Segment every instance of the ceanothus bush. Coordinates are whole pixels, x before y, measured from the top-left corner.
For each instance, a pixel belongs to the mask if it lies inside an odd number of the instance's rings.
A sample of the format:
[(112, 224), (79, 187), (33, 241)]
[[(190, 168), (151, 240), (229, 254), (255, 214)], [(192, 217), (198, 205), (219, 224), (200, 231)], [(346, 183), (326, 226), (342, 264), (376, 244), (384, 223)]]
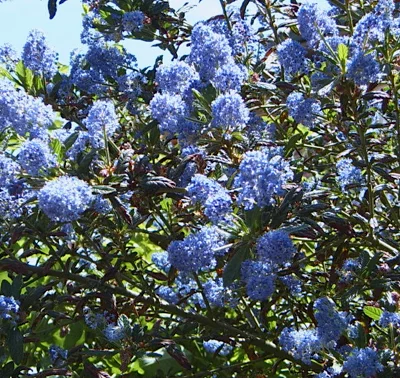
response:
[[(306, 2), (270, 1), (220, 1), (221, 11), (212, 18), (189, 25), (186, 6), (177, 10), (169, 0), (83, 0), (82, 50), (72, 52), (69, 68), (57, 56), (42, 32), (32, 30), (21, 52), (6, 43), (0, 49), (0, 377), (242, 377), (391, 378), (400, 377), (399, 335), (400, 214), (400, 97), (399, 62), (400, 8), (395, 0), (348, 1)], [(127, 40), (134, 39), (150, 43), (162, 52), (152, 65), (140, 68)], [(50, 18), (63, 17), (63, 1), (48, 0)]]

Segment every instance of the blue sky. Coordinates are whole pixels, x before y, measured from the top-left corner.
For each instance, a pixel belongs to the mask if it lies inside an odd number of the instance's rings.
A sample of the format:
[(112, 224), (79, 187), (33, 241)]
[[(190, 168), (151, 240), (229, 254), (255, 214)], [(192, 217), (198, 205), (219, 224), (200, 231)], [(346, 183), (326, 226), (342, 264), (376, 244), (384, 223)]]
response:
[[(40, 29), (45, 33), (50, 46), (59, 53), (59, 61), (65, 64), (69, 64), (69, 60), (70, 52), (76, 48), (81, 46), (80, 41), (80, 33), (82, 29), (81, 23), (82, 19), (82, 9), (81, 0), (69, 0), (58, 7), (58, 11), (56, 16), (53, 20), (49, 20), (47, 5), (47, 0), (12, 0), (0, 2), (0, 45), (7, 43), (12, 44), (17, 51), (21, 51), (31, 29)], [(139, 66), (142, 67), (154, 64), (154, 59), (162, 52), (157, 48), (150, 48), (151, 44), (138, 41), (128, 41), (126, 44), (127, 49), (137, 57)], [(197, 8), (188, 13), (188, 18), (191, 23), (210, 17), (221, 12), (218, 0), (203, 0)], [(171, 7), (178, 9), (187, 1), (183, 0), (170, 0)], [(188, 2), (194, 4), (198, 4), (198, 0), (189, 0)]]
[[(12, 0), (0, 2), (0, 45), (7, 42), (12, 44), (17, 51), (21, 50), (31, 29), (41, 29), (46, 35), (50, 46), (59, 53), (59, 62), (69, 64), (70, 52), (76, 48), (81, 47), (80, 39), (82, 16), (82, 9), (81, 0), (68, 0), (59, 7), (56, 17), (52, 20), (48, 19), (47, 0)], [(170, 0), (171, 7), (178, 9), (187, 2), (191, 5), (197, 5), (187, 15), (188, 21), (192, 24), (199, 20), (206, 19), (222, 12), (218, 0), (203, 0), (199, 5), (198, 0)], [(125, 43), (127, 49), (137, 57), (139, 67), (152, 66), (155, 58), (163, 52), (157, 48), (152, 48), (150, 43), (129, 40)], [(320, 0), (316, 3), (326, 6), (326, 0)], [(165, 53), (165, 61), (169, 60), (169, 53)]]

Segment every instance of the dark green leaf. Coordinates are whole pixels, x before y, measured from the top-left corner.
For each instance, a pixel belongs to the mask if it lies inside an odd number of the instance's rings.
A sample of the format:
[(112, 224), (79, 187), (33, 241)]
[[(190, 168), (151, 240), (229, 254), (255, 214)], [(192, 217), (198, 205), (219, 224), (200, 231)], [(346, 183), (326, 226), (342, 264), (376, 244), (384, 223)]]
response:
[(7, 341), (8, 347), (10, 354), (11, 357), (16, 364), (18, 364), (22, 361), (23, 355), (23, 336), (19, 329), (11, 329), (8, 334)]
[(57, 0), (49, 0), (48, 3), (48, 7), (49, 15), (50, 19), (53, 19), (56, 14), (57, 10)]
[(248, 245), (241, 245), (241, 247), (237, 248), (234, 255), (227, 264), (224, 270), (223, 275), (223, 282), (225, 287), (230, 286), (234, 281), (240, 277), (240, 273), (242, 262), (250, 257), (250, 251)]

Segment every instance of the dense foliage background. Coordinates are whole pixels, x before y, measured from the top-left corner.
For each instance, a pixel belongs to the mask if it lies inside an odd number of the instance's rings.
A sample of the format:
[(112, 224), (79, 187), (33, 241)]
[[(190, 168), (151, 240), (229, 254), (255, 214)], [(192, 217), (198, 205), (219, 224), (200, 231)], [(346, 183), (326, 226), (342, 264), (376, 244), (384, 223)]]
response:
[[(331, 10), (321, 10), (317, 4), (267, 0), (221, 1), (221, 14), (190, 26), (185, 19), (186, 7), (175, 11), (165, 0), (84, 0), (82, 41), (86, 49), (72, 52), (70, 66), (63, 66), (41, 32), (33, 29), (21, 53), (6, 44), (0, 47), (0, 283), (0, 377), (352, 377), (399, 377), (399, 237), (400, 122), (399, 85), (400, 20), (395, 1), (330, 0)], [(163, 64), (161, 54), (152, 67), (137, 67), (134, 56), (122, 46), (123, 39), (141, 39), (173, 54), (174, 62)], [(62, 17), (62, 2), (49, 1), (49, 17)]]

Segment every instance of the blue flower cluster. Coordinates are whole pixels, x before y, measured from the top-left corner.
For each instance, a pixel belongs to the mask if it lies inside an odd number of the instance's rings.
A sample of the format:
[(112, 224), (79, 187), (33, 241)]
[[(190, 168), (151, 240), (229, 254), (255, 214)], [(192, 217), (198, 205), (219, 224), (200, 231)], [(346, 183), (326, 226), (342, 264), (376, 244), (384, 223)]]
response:
[(327, 13), (327, 12), (318, 8), (317, 4), (313, 3), (303, 3), (298, 11), (297, 18), (299, 30), (304, 39), (307, 41), (310, 46), (314, 48), (318, 46), (321, 41), (322, 37), (334, 36), (338, 34), (338, 30), (335, 22)]
[(70, 222), (78, 219), (83, 212), (89, 207), (94, 198), (91, 192), (89, 185), (85, 182), (75, 177), (62, 176), (54, 180), (47, 182), (38, 194), (39, 206), (41, 209), (51, 220), (59, 222)]
[(188, 111), (187, 106), (181, 96), (167, 93), (163, 94), (157, 93), (150, 102), (150, 108), (154, 118), (159, 121), (161, 133), (166, 133), (170, 137), (183, 132), (182, 127), (185, 127), (185, 116), (188, 116)]
[(132, 12), (127, 12), (123, 14), (122, 18), (122, 22), (123, 30), (129, 33), (134, 32), (140, 31), (143, 28), (144, 24), (145, 16), (143, 12), (139, 11), (130, 11)]
[(4, 64), (6, 69), (9, 70), (16, 65), (19, 59), (17, 52), (14, 50), (13, 46), (7, 43), (6, 43), (0, 46), (0, 63)]
[(108, 341), (116, 343), (123, 339), (125, 336), (125, 328), (111, 323), (107, 325), (103, 332)]
[(54, 123), (55, 115), (50, 105), (45, 105), (41, 99), (33, 97), (27, 94), (22, 90), (17, 90), (11, 82), (7, 80), (0, 80), (0, 132), (7, 127), (11, 127), (20, 135), (25, 137), (28, 133), (31, 138), (47, 139), (48, 135), (48, 128)]
[(224, 238), (220, 231), (215, 227), (204, 227), (197, 232), (190, 234), (183, 240), (177, 240), (170, 243), (167, 250), (170, 263), (180, 271), (188, 273), (209, 270), (215, 266), (215, 254), (214, 250), (223, 246), (224, 244)]
[(214, 180), (200, 174), (195, 174), (192, 178), (190, 183), (187, 187), (188, 193), (193, 203), (199, 203), (205, 207), (205, 215), (214, 223), (226, 220), (231, 209), (232, 200), (227, 191), (227, 190)]
[(350, 158), (343, 158), (338, 161), (336, 165), (338, 175), (337, 177), (337, 181), (343, 191), (346, 189), (348, 185), (355, 184), (361, 184), (363, 181), (363, 177), (360, 169), (354, 166)]
[(258, 238), (256, 247), (258, 258), (262, 261), (266, 262), (272, 265), (283, 265), (289, 262), (297, 251), (291, 239), (287, 233), (283, 231), (278, 230), (274, 230), (264, 234), (259, 238)]
[(222, 356), (226, 356), (230, 354), (232, 352), (233, 348), (234, 347), (229, 344), (225, 343), (222, 341), (212, 339), (207, 341), (203, 341), (203, 346), (206, 351), (206, 352), (214, 354), (218, 352), (218, 355)]
[(311, 358), (315, 357), (322, 347), (318, 336), (316, 330), (296, 330), (292, 328), (284, 328), (279, 338), (279, 343), (285, 352), (293, 354), (293, 357), (304, 362), (306, 364), (311, 364)]
[(292, 92), (287, 98), (286, 105), (288, 109), (289, 114), (296, 122), (301, 123), (305, 126), (310, 127), (314, 126), (314, 121), (317, 116), (321, 114), (321, 109), (319, 101), (315, 99), (311, 98), (305, 98), (303, 94), (299, 92)]
[(190, 65), (185, 62), (181, 61), (176, 61), (169, 64), (164, 64), (158, 67), (156, 73), (156, 81), (161, 92), (164, 93), (184, 95), (187, 90), (193, 85), (199, 81), (199, 76), (195, 69)]
[(151, 258), (152, 262), (156, 265), (157, 268), (165, 272), (166, 273), (168, 273), (171, 267), (171, 266), (170, 262), (169, 264), (168, 253), (164, 251), (162, 252), (156, 252), (152, 254)]
[(19, 165), (10, 158), (5, 156), (4, 154), (0, 154), (0, 187), (6, 187), (12, 183), (16, 180), (16, 176), (18, 173), (20, 169)]
[(211, 27), (199, 22), (193, 28), (191, 36), (191, 49), (188, 61), (189, 63), (193, 63), (198, 69), (200, 77), (203, 81), (213, 80), (216, 74), (218, 68), (222, 67), (224, 65), (232, 62), (232, 50), (227, 39), (224, 35), (214, 32)]
[(111, 136), (116, 130), (119, 126), (118, 118), (115, 112), (115, 108), (112, 102), (108, 101), (102, 101), (100, 100), (95, 102), (92, 106), (89, 111), (88, 117), (86, 118), (85, 123), (88, 133), (88, 137), (89, 141), (94, 148), (105, 148), (105, 138)]
[(126, 74), (126, 70), (132, 70), (137, 59), (132, 54), (128, 54), (125, 49), (116, 46), (110, 45), (101, 40), (94, 40), (89, 45), (86, 54), (75, 52), (71, 55), (71, 65), (70, 82), (82, 90), (92, 94), (103, 94), (111, 88), (106, 79), (118, 81), (122, 67), (126, 68), (122, 76)]
[(306, 51), (304, 47), (299, 43), (291, 39), (287, 39), (277, 47), (277, 54), (279, 62), (282, 66), (287, 74), (292, 76), (298, 74), (303, 74), (308, 72), (308, 62), (306, 58)]
[(239, 167), (239, 172), (234, 181), (234, 187), (239, 190), (239, 194), (237, 200), (239, 204), (243, 205), (246, 210), (252, 209), (254, 206), (263, 207), (274, 203), (274, 196), (284, 194), (283, 185), (293, 178), (293, 173), (288, 163), (283, 159), (279, 148), (263, 148), (265, 149), (245, 153)]
[(245, 66), (236, 65), (233, 61), (224, 65), (217, 70), (214, 78), (212, 82), (215, 88), (223, 92), (227, 92), (231, 90), (238, 91), (240, 90), (243, 83), (248, 76), (247, 70)]
[(384, 311), (381, 316), (379, 320), (379, 324), (380, 326), (385, 328), (390, 326), (390, 325), (396, 328), (399, 328), (400, 326), (400, 314), (387, 311)]
[(263, 301), (270, 297), (274, 293), (275, 289), (275, 284), (276, 276), (270, 265), (266, 263), (259, 261), (247, 260), (242, 263), (241, 270), (241, 276), (246, 285), (246, 292), (250, 299)]
[(380, 0), (373, 11), (364, 15), (358, 22), (355, 27), (353, 35), (350, 44), (353, 50), (362, 50), (369, 47), (376, 42), (383, 42), (387, 30), (395, 31), (397, 25), (397, 21), (393, 14), (395, 7), (393, 0)]
[(361, 263), (359, 259), (346, 259), (343, 264), (341, 269), (337, 272), (340, 276), (340, 281), (344, 283), (348, 283), (352, 281), (360, 270), (361, 268)]
[(51, 345), (49, 348), (49, 356), (53, 367), (61, 367), (65, 364), (68, 357), (68, 350), (67, 350), (55, 345)]
[(47, 78), (53, 77), (57, 71), (57, 61), (58, 57), (57, 53), (48, 46), (45, 36), (40, 30), (32, 30), (29, 34), (27, 41), (23, 49), (22, 60), (25, 66), (33, 71), (37, 75), (42, 75)]
[(249, 119), (249, 111), (245, 105), (240, 94), (234, 91), (230, 91), (225, 94), (220, 95), (211, 103), (212, 111), (212, 126), (220, 128), (227, 132), (240, 131), (245, 127)]
[(19, 301), (14, 299), (14, 297), (9, 297), (2, 295), (0, 295), (0, 318), (7, 320), (12, 320), (14, 321), (16, 319), (20, 309), (20, 303)]
[(157, 291), (155, 291), (158, 296), (163, 299), (169, 303), (173, 304), (177, 304), (179, 301), (179, 297), (175, 290), (170, 287), (166, 286), (160, 286), (160, 287), (155, 290)]
[(347, 64), (347, 68), (346, 77), (354, 81), (355, 84), (360, 85), (368, 85), (366, 84), (377, 82), (380, 78), (382, 76), (381, 69), (373, 54), (366, 54), (360, 50), (355, 53), (352, 57)]
[(29, 174), (36, 176), (41, 172), (45, 172), (49, 168), (56, 166), (56, 157), (51, 151), (47, 142), (39, 139), (32, 139), (24, 142), (21, 146), (18, 156), (18, 161), (21, 167)]
[(379, 362), (379, 358), (377, 352), (373, 349), (369, 347), (361, 349), (355, 348), (353, 349), (349, 356), (345, 361), (343, 365), (343, 371), (348, 373), (351, 378), (369, 378), (376, 375), (379, 372), (383, 370), (383, 365)]
[(316, 300), (314, 304), (314, 314), (318, 324), (317, 331), (321, 344), (329, 348), (333, 348), (341, 335), (343, 334), (348, 326), (349, 320), (350, 320), (347, 314), (343, 312), (338, 312), (334, 303), (330, 298), (323, 297)]

